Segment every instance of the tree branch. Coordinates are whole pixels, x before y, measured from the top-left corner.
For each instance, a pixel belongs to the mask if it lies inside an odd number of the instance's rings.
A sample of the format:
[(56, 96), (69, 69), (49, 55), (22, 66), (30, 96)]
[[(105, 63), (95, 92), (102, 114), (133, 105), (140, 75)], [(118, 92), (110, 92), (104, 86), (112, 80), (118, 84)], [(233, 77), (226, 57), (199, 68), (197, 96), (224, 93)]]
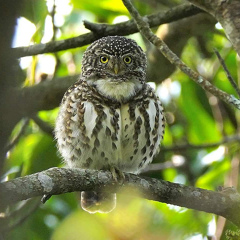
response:
[(193, 80), (198, 84), (205, 90), (213, 94), (213, 95), (218, 97), (227, 103), (234, 106), (235, 107), (240, 110), (240, 100), (231, 95), (230, 95), (214, 86), (206, 79), (197, 72), (194, 71), (190, 68), (180, 59), (178, 57), (175, 53), (173, 53), (163, 41), (155, 35), (154, 35), (149, 26), (148, 23), (145, 18), (142, 18), (138, 12), (133, 6), (129, 0), (122, 0), (124, 4), (135, 21), (137, 25), (140, 32), (153, 44), (157, 47), (159, 48), (162, 53), (171, 63), (176, 65), (180, 70), (186, 74)]
[(50, 81), (45, 81), (33, 86), (19, 89), (8, 90), (15, 96), (14, 99), (16, 108), (14, 112), (23, 117), (26, 116), (30, 116), (37, 112), (41, 110), (49, 110), (59, 106), (60, 103), (63, 96), (66, 91), (71, 85), (77, 81), (79, 75), (73, 75), (75, 76), (70, 76), (58, 78), (54, 79)]
[[(173, 22), (166, 24), (161, 25), (156, 32), (156, 35), (162, 39), (170, 48), (174, 53), (180, 56), (189, 39), (193, 37), (197, 38), (197, 39), (201, 38), (204, 42), (208, 32), (214, 32), (215, 28), (216, 20), (210, 15), (206, 13), (201, 13), (196, 15)], [(167, 78), (176, 70), (176, 66), (172, 64), (169, 64), (169, 62), (158, 49), (154, 45), (150, 44), (146, 44), (147, 48), (147, 56), (148, 64), (147, 73), (147, 77), (149, 81), (153, 81), (157, 83), (160, 83)], [(159, 71), (159, 66), (161, 66), (161, 71)], [(205, 43), (199, 46), (205, 46)], [(205, 55), (207, 50), (203, 51)], [(203, 35), (202, 33), (206, 33)]]
[(7, 1), (1, 0), (0, 3), (0, 31), (1, 35), (0, 40), (0, 98), (0, 146), (0, 175), (1, 175), (5, 157), (5, 147), (12, 129), (17, 122), (11, 119), (16, 117), (12, 109), (12, 99), (15, 97), (5, 93), (9, 87), (15, 86), (16, 82), (11, 80), (16, 80), (16, 67), (14, 58), (11, 52), (11, 48), (12, 38), (14, 30), (16, 23), (16, 18), (22, 5), (22, 0), (17, 1), (11, 0)]
[(12, 149), (16, 144), (17, 146), (17, 144), (22, 136), (23, 136), (27, 127), (29, 123), (29, 119), (27, 118), (25, 119), (23, 119), (23, 123), (19, 132), (15, 138), (5, 147), (5, 151), (7, 152)]
[(52, 137), (54, 137), (54, 130), (53, 126), (52, 126), (46, 122), (41, 119), (41, 118), (36, 115), (32, 115), (34, 116), (31, 116), (31, 118), (39, 127), (42, 131)]
[(223, 68), (226, 75), (230, 83), (237, 93), (239, 98), (240, 96), (240, 90), (229, 71), (224, 61), (219, 52), (215, 49), (214, 50), (214, 51), (217, 56), (220, 63)]
[(147, 199), (180, 206), (223, 216), (238, 226), (240, 226), (240, 197), (238, 193), (232, 192), (228, 193), (220, 192), (216, 192), (169, 182), (163, 180), (159, 180), (146, 177), (142, 177), (132, 174), (126, 173), (123, 185), (116, 183), (113, 178), (111, 173), (106, 171), (60, 168), (52, 168), (47, 170), (23, 177), (17, 178), (7, 182), (0, 183), (0, 190), (1, 208), (5, 207), (9, 204), (15, 203), (19, 201), (47, 194), (55, 195), (75, 191), (87, 191), (91, 190), (98, 191), (104, 191), (115, 192), (124, 187), (131, 187), (131, 194), (141, 193), (143, 197)]
[[(45, 53), (50, 53), (68, 49), (80, 47), (89, 44), (98, 39), (104, 36), (115, 35), (127, 35), (132, 34), (138, 32), (137, 25), (131, 20), (125, 22), (113, 25), (109, 24), (95, 24), (85, 21), (85, 26), (94, 31), (89, 33), (81, 35), (77, 37), (72, 38), (63, 40), (50, 42), (45, 44), (36, 44), (31, 46), (25, 47), (20, 47), (12, 49), (13, 52), (16, 57), (21, 57), (35, 55)], [(178, 20), (202, 12), (202, 10), (196, 7), (191, 4), (184, 4), (177, 7), (171, 9), (162, 14), (162, 12), (146, 16), (147, 21), (151, 27), (159, 26), (161, 24), (170, 22)]]
[(175, 169), (183, 166), (184, 164), (185, 166), (185, 161), (179, 162), (180, 163), (175, 163), (172, 161), (165, 161), (167, 162), (159, 163), (152, 163), (146, 167), (146, 168), (141, 171), (141, 175), (144, 174), (148, 173), (159, 172), (166, 169), (171, 168), (175, 168)]
[(240, 140), (240, 135), (238, 134), (234, 135), (232, 135), (224, 137), (221, 141), (213, 143), (209, 143), (201, 144), (197, 145), (188, 143), (186, 144), (177, 145), (169, 146), (162, 146), (161, 151), (161, 152), (174, 151), (183, 151), (195, 149), (211, 148), (220, 146), (221, 145), (233, 142), (239, 142)]
[(233, 46), (240, 57), (240, 23), (239, 19), (240, 15), (240, 1), (238, 0), (230, 0), (232, 1), (224, 0), (188, 0), (190, 2), (211, 14), (220, 22), (226, 34), (233, 45)]

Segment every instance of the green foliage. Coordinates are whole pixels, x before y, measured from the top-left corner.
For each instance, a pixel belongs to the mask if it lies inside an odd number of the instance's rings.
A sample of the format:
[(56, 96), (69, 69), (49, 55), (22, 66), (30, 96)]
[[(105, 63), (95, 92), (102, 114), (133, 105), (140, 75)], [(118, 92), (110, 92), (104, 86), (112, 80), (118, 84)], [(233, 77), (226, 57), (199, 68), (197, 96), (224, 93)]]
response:
[(98, 17), (106, 19), (106, 16), (116, 15), (114, 16), (121, 15), (128, 15), (128, 12), (123, 4), (121, 0), (118, 0), (114, 1), (114, 5), (113, 2), (110, 0), (104, 0), (100, 1), (96, 0), (91, 1), (91, 3), (90, 5), (88, 0), (79, 1), (77, 0), (73, 0), (71, 1), (75, 9), (76, 8), (82, 10), (89, 11), (93, 13)]
[(215, 122), (211, 115), (206, 111), (206, 107), (199, 101), (199, 96), (204, 99), (205, 92), (198, 86), (194, 82), (190, 80), (185, 77), (185, 81), (181, 84), (182, 88), (182, 92), (179, 101), (179, 106), (186, 119), (188, 131), (188, 138), (190, 142), (195, 143), (203, 143), (207, 138), (209, 143), (211, 142), (215, 142), (220, 140), (220, 134), (218, 130)]
[[(206, 233), (207, 230), (206, 225), (211, 218), (209, 215), (201, 213), (194, 213), (193, 211), (175, 207), (164, 204), (159, 204), (139, 198), (129, 199), (125, 191), (124, 195), (118, 195), (118, 203), (116, 209), (112, 212), (108, 214), (97, 214), (91, 215), (81, 210), (77, 210), (73, 212), (57, 227), (52, 236), (52, 240), (70, 239), (76, 239), (80, 236), (84, 239), (88, 240), (93, 239), (127, 239), (131, 240), (146, 239), (173, 239), (182, 239), (182, 237), (187, 236), (193, 232), (197, 232), (202, 231)], [(191, 219), (196, 219), (199, 221), (188, 221)], [(184, 228), (187, 224), (189, 228)]]
[[(186, 209), (152, 201), (148, 201), (142, 198), (131, 198), (131, 192), (118, 194), (118, 201), (117, 208), (112, 213), (91, 215), (78, 208), (78, 193), (65, 194), (52, 197), (46, 204), (42, 205), (21, 224), (16, 227), (5, 237), (9, 240), (24, 239), (28, 240), (49, 239), (55, 240), (76, 239), (90, 240), (105, 239), (143, 240), (148, 239), (152, 240), (163, 239), (175, 240), (192, 239), (193, 236), (198, 235), (203, 239), (207, 239), (210, 221), (216, 223), (211, 214)], [(221, 103), (216, 104), (214, 99), (183, 73), (176, 71), (168, 80), (162, 83), (169, 92), (173, 82), (177, 82), (181, 89), (179, 95), (169, 94), (170, 101), (163, 100), (167, 118), (171, 119), (166, 128), (163, 145), (167, 147), (189, 143), (197, 145), (213, 143), (221, 141), (223, 136), (237, 133), (239, 114), (233, 109)], [(189, 185), (214, 190), (220, 185), (224, 185), (231, 169), (232, 158), (238, 154), (239, 143), (227, 143), (222, 152), (220, 147), (204, 148), (193, 148), (187, 147), (182, 151), (163, 151), (160, 156), (155, 162), (171, 161), (176, 156), (181, 157), (186, 161), (184, 166), (166, 169), (150, 176), (170, 181), (180, 182)], [(9, 179), (41, 171), (56, 166), (62, 166), (61, 160), (58, 154), (53, 137), (43, 131), (31, 120), (26, 130), (14, 148), (9, 151), (4, 170), (5, 176)], [(217, 59), (213, 54), (213, 48), (217, 48), (223, 56), (232, 75), (236, 80), (239, 73), (237, 69), (239, 63), (235, 53), (229, 46), (228, 40), (218, 32), (206, 33), (204, 46), (210, 55), (206, 57), (202, 52), (197, 38), (191, 38), (186, 45), (182, 54), (182, 58), (192, 69), (201, 69), (216, 86), (229, 93), (236, 95)], [(95, 22), (106, 22), (112, 24), (116, 17), (129, 15), (121, 0), (114, 1), (110, 0), (71, 0), (69, 6), (72, 10), (61, 15), (62, 10), (56, 9), (57, 13), (62, 17), (64, 23), (57, 28), (56, 39), (59, 40), (83, 34), (87, 32), (82, 23), (83, 19)], [(45, 35), (43, 29), (47, 29), (46, 18), (49, 13), (46, 3), (50, 4), (51, 1), (39, 0), (24, 1), (21, 15), (34, 24), (37, 30), (32, 39), (32, 43), (40, 43)], [(87, 46), (60, 52), (52, 55), (58, 60), (58, 67), (54, 73), (56, 77), (79, 74), (81, 70), (81, 58)], [(58, 109), (43, 111), (38, 113), (39, 117), (53, 127)], [(37, 58), (23, 71), (29, 80), (32, 73), (36, 84), (39, 80), (37, 73), (31, 71), (40, 66), (41, 61)], [(154, 4), (137, 1), (133, 1), (142, 14), (150, 14), (156, 11)], [(226, 239), (239, 239), (239, 231), (227, 231)], [(146, 50), (146, 46), (140, 34), (130, 35)], [(21, 129), (23, 122), (19, 122), (12, 133), (11, 139), (15, 138)], [(173, 5), (178, 1), (165, 1)], [(203, 161), (208, 156), (209, 161)], [(65, 5), (69, 1), (64, 1)]]
[(41, 0), (35, 0), (27, 1), (25, 0), (23, 4), (23, 9), (21, 13), (21, 17), (22, 16), (26, 18), (33, 23), (37, 25), (40, 23), (44, 22), (45, 18), (47, 14), (47, 7), (45, 2)]
[(41, 36), (43, 33), (45, 19), (47, 15), (48, 11), (47, 10), (46, 2), (41, 0), (33, 0), (27, 1), (29, 0), (24, 0), (22, 5), (23, 7), (21, 14), (21, 16), (22, 16), (29, 20), (30, 22), (34, 23), (37, 28), (37, 30), (33, 37), (33, 40), (36, 42), (40, 42), (41, 38)]
[(227, 230), (226, 232), (226, 236), (227, 240), (239, 240), (240, 238), (240, 230), (235, 231)]
[(56, 154), (56, 150), (55, 143), (51, 137), (45, 134), (39, 133), (33, 133), (35, 134), (30, 134), (19, 141), (18, 145), (13, 151), (10, 155), (8, 161), (7, 165), (12, 167), (16, 166), (23, 165), (22, 174), (25, 175), (41, 171), (51, 167), (58, 166), (60, 162)]

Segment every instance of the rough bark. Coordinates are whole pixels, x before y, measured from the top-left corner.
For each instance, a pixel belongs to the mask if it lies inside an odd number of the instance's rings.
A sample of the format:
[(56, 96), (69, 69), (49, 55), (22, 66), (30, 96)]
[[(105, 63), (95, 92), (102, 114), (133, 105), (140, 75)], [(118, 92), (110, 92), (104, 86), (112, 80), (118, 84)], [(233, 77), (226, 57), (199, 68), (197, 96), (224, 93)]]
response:
[(3, 0), (0, 0), (0, 36), (1, 34), (0, 41), (0, 175), (1, 173), (3, 164), (3, 160), (5, 156), (4, 147), (11, 132), (13, 128), (17, 121), (14, 111), (12, 111), (13, 105), (12, 100), (15, 96), (6, 94), (6, 93), (9, 88), (14, 86), (15, 82), (13, 79), (16, 79), (15, 71), (14, 67), (15, 61), (10, 49), (11, 47), (12, 37), (14, 30), (17, 13), (21, 5), (21, 0), (17, 1), (11, 0), (7, 1)]
[(2, 208), (9, 204), (15, 203), (19, 201), (47, 194), (53, 195), (76, 191), (86, 191), (90, 190), (115, 192), (122, 188), (131, 188), (130, 194), (137, 194), (141, 193), (142, 197), (152, 200), (176, 205), (223, 216), (231, 221), (238, 226), (240, 226), (240, 198), (239, 194), (233, 191), (229, 191), (228, 193), (211, 191), (161, 180), (154, 179), (146, 177), (142, 177), (132, 174), (125, 174), (125, 179), (122, 185), (115, 182), (110, 172), (90, 170), (59, 168), (52, 168), (47, 170), (23, 177), (17, 178), (13, 180), (6, 182), (0, 184), (1, 206)]
[(203, 0), (205, 1), (199, 0), (190, 0), (188, 1), (192, 3), (198, 7), (213, 15), (222, 26), (223, 27), (225, 32), (239, 56), (240, 56), (240, 1), (238, 0)]
[[(200, 14), (179, 20), (168, 24), (164, 24), (159, 27), (156, 34), (159, 37), (164, 41), (177, 56), (181, 56), (181, 54), (188, 41), (191, 37), (204, 37), (201, 33), (213, 32), (215, 27), (216, 20), (210, 15), (205, 13), (200, 13)], [(147, 74), (149, 81), (159, 83), (168, 77), (176, 70), (176, 66), (171, 64), (155, 46), (149, 44), (147, 50), (148, 66), (148, 70)], [(161, 70), (159, 69), (161, 65)]]
[[(16, 57), (20, 57), (40, 54), (45, 53), (49, 53), (80, 47), (89, 44), (98, 39), (104, 36), (115, 35), (119, 35), (123, 36), (131, 34), (138, 32), (137, 25), (131, 20), (125, 22), (113, 25), (109, 24), (95, 24), (85, 21), (85, 27), (91, 30), (92, 32), (85, 34), (72, 38), (59, 41), (55, 41), (44, 44), (36, 44), (32, 46), (26, 47), (20, 47), (13, 49), (13, 52)], [(171, 9), (163, 13), (163, 12), (146, 16), (145, 16), (151, 27), (159, 26), (161, 24), (179, 20), (180, 19), (200, 13), (202, 10), (190, 4), (184, 4), (177, 7)]]

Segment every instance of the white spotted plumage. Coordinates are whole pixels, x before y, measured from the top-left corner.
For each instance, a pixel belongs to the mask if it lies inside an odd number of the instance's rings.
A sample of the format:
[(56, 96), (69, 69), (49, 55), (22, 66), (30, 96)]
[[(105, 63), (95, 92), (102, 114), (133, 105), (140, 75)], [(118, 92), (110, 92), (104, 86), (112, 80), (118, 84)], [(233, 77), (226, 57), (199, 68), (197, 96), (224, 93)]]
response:
[[(62, 102), (56, 123), (55, 132), (59, 151), (67, 165), (72, 168), (95, 169), (104, 169), (108, 170), (113, 168), (123, 172), (135, 173), (139, 173), (146, 165), (150, 163), (157, 152), (164, 132), (164, 119), (162, 106), (158, 98), (151, 87), (145, 83), (146, 75), (146, 56), (138, 45), (132, 40), (116, 36), (114, 37), (105, 37), (93, 43), (84, 54), (82, 69), (82, 73), (79, 81), (74, 84), (66, 93)], [(97, 212), (109, 212), (116, 206), (116, 196), (105, 193), (82, 192), (82, 207), (86, 210), (92, 213)], [(124, 60), (125, 55), (132, 60), (127, 64)], [(100, 59), (103, 55), (108, 60), (101, 63)]]
[[(129, 108), (129, 103), (121, 104), (120, 107), (115, 110), (119, 117), (118, 122), (119, 128), (116, 133), (117, 140), (115, 141), (116, 149), (113, 149), (112, 144), (112, 136), (115, 130), (111, 123), (112, 115), (107, 105), (103, 105), (102, 111), (105, 113), (106, 117), (102, 122), (102, 126), (97, 135), (98, 136), (93, 135), (93, 130), (96, 125), (96, 120), (98, 116), (93, 104), (88, 101), (82, 101), (84, 110), (84, 122), (86, 129), (86, 137), (90, 139), (88, 148), (85, 145), (85, 141), (79, 128), (79, 114), (77, 106), (81, 101), (80, 99), (75, 99), (75, 90), (69, 95), (69, 99), (73, 99), (74, 103), (69, 103), (67, 100), (62, 106), (57, 121), (55, 130), (58, 141), (59, 149), (66, 163), (71, 167), (97, 169), (108, 169), (111, 165), (124, 172), (139, 173), (141, 169), (145, 167), (152, 159), (158, 149), (160, 141), (163, 135), (164, 127), (164, 119), (160, 117), (159, 119), (157, 133), (160, 136), (154, 145), (153, 153), (150, 157), (150, 146), (146, 148), (145, 152), (141, 150), (146, 146), (146, 130), (144, 124), (144, 118), (139, 109), (141, 106), (141, 99), (134, 109), (135, 119), (130, 119)], [(153, 131), (155, 125), (156, 109), (154, 104), (156, 100), (154, 98), (150, 100), (146, 111), (149, 117), (150, 125), (150, 131)], [(63, 131), (64, 121), (65, 121), (62, 112), (68, 111), (69, 105), (75, 110), (69, 118), (71, 131), (70, 135), (65, 131)], [(136, 142), (133, 138), (135, 131), (135, 120), (139, 116), (142, 122), (139, 130), (138, 141), (138, 146), (136, 146)], [(100, 144), (97, 148), (97, 152), (93, 154), (91, 150), (94, 148), (94, 143), (97, 138), (100, 142)], [(159, 107), (160, 114), (163, 110), (159, 100), (157, 100)], [(150, 135), (150, 145), (153, 144), (154, 135)], [(92, 159), (92, 163), (87, 166), (86, 161), (90, 158)], [(106, 135), (106, 131), (107, 127), (110, 131), (110, 136)], [(141, 163), (145, 157), (147, 158), (141, 166)], [(79, 149), (83, 149), (80, 154)]]

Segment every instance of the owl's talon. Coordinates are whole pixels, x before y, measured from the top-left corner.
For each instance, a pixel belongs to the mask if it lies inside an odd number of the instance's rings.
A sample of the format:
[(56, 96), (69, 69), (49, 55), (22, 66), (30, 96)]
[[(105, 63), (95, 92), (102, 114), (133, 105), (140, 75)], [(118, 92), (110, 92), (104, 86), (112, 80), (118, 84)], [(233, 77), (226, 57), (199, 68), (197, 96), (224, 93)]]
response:
[(123, 172), (117, 168), (113, 167), (110, 167), (110, 171), (115, 182), (120, 184), (122, 185), (125, 179), (125, 176)]
[(217, 190), (222, 193), (225, 194), (233, 194), (238, 193), (235, 187), (234, 186), (228, 187), (219, 186)]
[(44, 205), (46, 202), (47, 201), (51, 198), (52, 195), (50, 194), (44, 194), (41, 200), (41, 201)]

